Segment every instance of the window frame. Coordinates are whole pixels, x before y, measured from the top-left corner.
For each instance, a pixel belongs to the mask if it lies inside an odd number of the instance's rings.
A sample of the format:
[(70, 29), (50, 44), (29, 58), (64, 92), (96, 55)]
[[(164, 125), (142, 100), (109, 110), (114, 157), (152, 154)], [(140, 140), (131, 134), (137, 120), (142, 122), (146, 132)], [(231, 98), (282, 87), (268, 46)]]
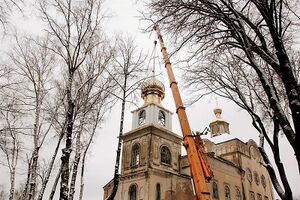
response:
[[(172, 155), (170, 150), (167, 146), (163, 145), (162, 147), (161, 145), (160, 152), (160, 163), (165, 165), (169, 165), (170, 166), (172, 162)], [(166, 150), (168, 151), (163, 151)]]
[(260, 184), (260, 179), (258, 174), (255, 170), (254, 173), (254, 180), (257, 186), (258, 185)]
[[(160, 110), (159, 109), (158, 116), (158, 123), (162, 126), (166, 126), (166, 115), (164, 111)], [(163, 122), (160, 120), (163, 119)], [(162, 119), (161, 117), (162, 115)]]
[(250, 196), (250, 200), (255, 200), (255, 193), (252, 191), (249, 192)]
[(160, 183), (157, 183), (156, 186), (156, 200), (161, 200), (161, 187)]
[[(231, 196), (230, 189), (229, 185), (226, 184), (224, 187), (224, 194), (225, 200), (231, 200)], [(227, 196), (228, 195), (230, 196)]]
[(213, 191), (212, 197), (215, 199), (219, 199), (219, 196), (218, 185), (216, 181), (213, 181), (212, 184), (212, 193)]
[(264, 189), (266, 189), (266, 179), (264, 175), (261, 175), (261, 182), (263, 186)]
[(257, 194), (257, 200), (263, 200), (262, 194), (258, 193)]
[(250, 168), (247, 168), (246, 171), (246, 175), (249, 182), (252, 183), (253, 179), (252, 170), (251, 172)]
[(236, 189), (236, 200), (242, 200), (241, 191), (237, 186)]
[(136, 168), (140, 166), (140, 161), (141, 147), (139, 143), (135, 143), (132, 147), (131, 152), (131, 168)]
[[(145, 124), (146, 120), (146, 112), (143, 108), (143, 110), (139, 111), (138, 118), (138, 124), (139, 126)], [(143, 121), (140, 120), (143, 119)]]
[[(137, 200), (138, 198), (137, 199), (138, 195), (138, 188), (137, 184), (131, 184), (128, 191), (129, 200)], [(134, 192), (134, 196), (132, 196), (132, 192)], [(135, 190), (133, 190), (134, 187)]]

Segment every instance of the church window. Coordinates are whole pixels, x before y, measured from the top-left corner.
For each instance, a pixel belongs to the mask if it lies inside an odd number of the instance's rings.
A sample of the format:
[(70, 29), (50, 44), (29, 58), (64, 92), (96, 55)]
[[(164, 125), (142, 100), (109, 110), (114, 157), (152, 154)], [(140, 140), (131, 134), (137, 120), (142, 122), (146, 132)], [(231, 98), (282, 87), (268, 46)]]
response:
[(225, 185), (225, 200), (231, 200), (230, 191), (230, 189), (228, 185)]
[(212, 182), (212, 188), (213, 194), (213, 198), (218, 199), (219, 197), (218, 190), (218, 186), (216, 182)]
[(218, 124), (219, 132), (219, 133), (223, 134), (221, 133), (225, 133), (225, 129), (223, 124)]
[(255, 200), (255, 197), (254, 192), (250, 191), (250, 200)]
[(241, 200), (241, 193), (239, 188), (236, 188), (236, 200)]
[(141, 110), (139, 114), (138, 125), (141, 125), (145, 123), (146, 118), (146, 114), (145, 110), (142, 110), (142, 112)]
[(161, 149), (160, 153), (161, 157), (161, 163), (169, 165), (171, 165), (171, 154), (169, 148), (165, 146), (164, 145)]
[(259, 193), (257, 193), (257, 200), (262, 200), (262, 195)]
[(139, 144), (135, 144), (132, 148), (132, 154), (131, 161), (131, 165), (134, 169), (134, 167), (138, 167), (140, 163), (140, 146)]
[(254, 175), (255, 182), (258, 186), (260, 182), (259, 181), (259, 176), (257, 172), (255, 170)]
[(165, 117), (165, 113), (164, 112), (160, 110), (158, 116), (158, 121), (160, 125), (165, 126), (166, 121)]
[(266, 180), (264, 175), (261, 175), (261, 182), (264, 188), (266, 188)]
[(250, 169), (248, 168), (247, 167), (246, 174), (247, 178), (250, 183), (252, 182), (252, 173)]
[(137, 200), (137, 186), (134, 184), (130, 186), (129, 191), (129, 200)]
[(157, 183), (156, 186), (156, 200), (161, 200), (161, 188), (160, 183)]

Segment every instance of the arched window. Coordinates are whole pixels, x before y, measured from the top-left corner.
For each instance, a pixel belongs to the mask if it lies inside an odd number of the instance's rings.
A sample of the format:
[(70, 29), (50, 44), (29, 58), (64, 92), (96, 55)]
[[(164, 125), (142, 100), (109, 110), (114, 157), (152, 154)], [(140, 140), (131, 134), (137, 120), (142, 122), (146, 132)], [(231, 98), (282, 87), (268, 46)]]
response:
[(161, 157), (161, 163), (169, 165), (171, 165), (171, 154), (169, 148), (165, 146), (164, 145), (161, 149), (160, 153)]
[(218, 124), (219, 132), (220, 134), (225, 133), (225, 131), (224, 124)]
[(160, 183), (157, 183), (156, 186), (156, 200), (161, 200), (161, 188)]
[(158, 116), (158, 121), (160, 125), (165, 126), (166, 121), (165, 117), (165, 113), (164, 112), (160, 110)]
[(250, 191), (250, 200), (255, 200), (255, 196), (254, 192)]
[(240, 188), (236, 188), (236, 200), (241, 200), (241, 193), (239, 189)]
[(250, 183), (252, 182), (252, 173), (250, 169), (248, 167), (246, 170), (246, 174), (247, 178)]
[(225, 200), (231, 200), (230, 191), (230, 190), (229, 186), (225, 185)]
[(262, 195), (259, 193), (257, 193), (257, 200), (262, 200)]
[(213, 194), (213, 198), (218, 199), (219, 197), (218, 190), (218, 186), (216, 182), (212, 182), (212, 188)]
[(131, 163), (131, 167), (138, 167), (140, 163), (140, 146), (139, 144), (135, 144), (132, 148)]
[(261, 182), (264, 188), (266, 188), (266, 180), (264, 175), (261, 175)]
[(260, 182), (258, 173), (255, 171), (254, 172), (254, 179), (256, 184), (259, 185)]
[(130, 186), (129, 191), (129, 200), (137, 200), (137, 186), (134, 184)]
[(146, 114), (145, 110), (141, 110), (143, 111), (140, 111), (138, 121), (138, 125), (141, 125), (145, 123), (146, 118)]

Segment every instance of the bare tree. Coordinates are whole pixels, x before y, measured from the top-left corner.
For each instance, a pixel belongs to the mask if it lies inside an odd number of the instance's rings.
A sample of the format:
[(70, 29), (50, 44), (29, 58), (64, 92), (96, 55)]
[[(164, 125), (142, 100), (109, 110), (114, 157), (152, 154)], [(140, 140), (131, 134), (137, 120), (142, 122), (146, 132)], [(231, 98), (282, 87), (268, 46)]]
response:
[[(61, 170), (60, 199), (67, 200), (69, 195), (70, 157), (72, 150), (72, 142), (74, 126), (74, 110), (76, 107), (76, 96), (80, 89), (80, 85), (76, 87), (74, 80), (76, 71), (80, 69), (83, 64), (86, 60), (87, 55), (102, 41), (99, 34), (100, 24), (102, 17), (100, 10), (102, 3), (101, 1), (97, 0), (74, 1), (70, 0), (65, 1), (59, 0), (54, 1), (42, 1), (40, 4), (40, 9), (43, 15), (44, 20), (47, 22), (48, 26), (47, 32), (51, 35), (51, 45), (48, 47), (62, 59), (62, 69), (65, 69), (65, 92), (66, 96), (65, 100), (66, 104), (66, 109), (64, 123), (64, 135), (66, 138), (66, 143), (65, 147), (62, 151), (61, 162)], [(51, 12), (53, 10), (56, 12)]]
[[(85, 64), (77, 72), (74, 80), (75, 84), (81, 86), (76, 95), (76, 106), (74, 110), (74, 118), (75, 144), (75, 154), (73, 163), (72, 174), (70, 185), (69, 199), (72, 200), (74, 197), (76, 180), (81, 157), (83, 152), (88, 150), (89, 145), (88, 144), (85, 151), (83, 147), (85, 143), (92, 143), (88, 141), (93, 140), (97, 126), (98, 126), (107, 110), (107, 106), (104, 106), (111, 102), (110, 100), (111, 96), (109, 91), (114, 90), (115, 83), (112, 82), (112, 78), (110, 78), (104, 70), (110, 68), (113, 56), (113, 51), (109, 48), (105, 48), (101, 45), (87, 56)], [(106, 46), (108, 46), (109, 42), (105, 42)]]
[(7, 199), (7, 196), (4, 189), (2, 185), (0, 185), (0, 200), (4, 200)]
[[(253, 70), (248, 70), (248, 67), (242, 62), (232, 61), (230, 56), (227, 53), (221, 56), (217, 54), (213, 62), (203, 66), (201, 69), (194, 66), (190, 66), (184, 71), (188, 72), (185, 74), (188, 86), (196, 86), (192, 91), (197, 97), (201, 96), (200, 92), (194, 90), (199, 89), (203, 92), (203, 89), (207, 90), (225, 98), (229, 99), (234, 102), (240, 107), (248, 112), (252, 119), (253, 126), (257, 129), (260, 134), (260, 142), (259, 147), (268, 171), (275, 189), (280, 192), (285, 193), (285, 191), (291, 193), (291, 189), (287, 180), (284, 167), (280, 157), (280, 149), (278, 141), (279, 132), (280, 130), (278, 121), (269, 108), (268, 102), (264, 95), (262, 95), (264, 91), (258, 80), (257, 76)], [(264, 149), (264, 141), (266, 140), (272, 151), (275, 159), (275, 163), (279, 173), (279, 177), (277, 176), (270, 160)], [(276, 76), (269, 74), (271, 79), (273, 89), (279, 95), (282, 91), (282, 86), (278, 85)], [(282, 181), (284, 188), (284, 192), (279, 183), (279, 178)], [(281, 99), (281, 103), (286, 100)]]
[(1, 0), (0, 3), (0, 23), (1, 23), (3, 28), (5, 28), (5, 24), (7, 24), (10, 13), (12, 12), (14, 8), (16, 8), (21, 11), (21, 4), (25, 3), (22, 1), (24, 0)]
[[(294, 151), (300, 172), (300, 122), (300, 89), (298, 77), (299, 69), (294, 63), (293, 56), (298, 53), (292, 53), (293, 31), (299, 24), (299, 17), (296, 11), (299, 7), (298, 1), (266, 1), (248, 0), (235, 2), (231, 0), (227, 1), (222, 0), (212, 1), (201, 0), (197, 1), (167, 1), (153, 0), (148, 4), (151, 9), (147, 16), (155, 21), (162, 23), (164, 28), (173, 34), (178, 49), (186, 46), (190, 47), (190, 56), (186, 61), (190, 63), (194, 62), (194, 67), (187, 70), (194, 74), (194, 79), (188, 83), (198, 89), (204, 86), (211, 92), (218, 92), (231, 99), (249, 113), (253, 120), (254, 127), (258, 129), (261, 134), (261, 139), (266, 138), (273, 151), (283, 188), (274, 180), (278, 180), (263, 150), (263, 145), (260, 149), (266, 163), (267, 168), (277, 192), (282, 199), (292, 199), (292, 193), (286, 178), (283, 166), (279, 157), (278, 133), (283, 132)], [(266, 127), (271, 124), (273, 129), (273, 142), (268, 140)], [(207, 87), (213, 79), (216, 86)], [(260, 104), (264, 114), (257, 108), (256, 103)], [(210, 72), (218, 68), (214, 74)], [(210, 77), (204, 76), (210, 73)]]
[[(39, 152), (47, 136), (51, 129), (52, 123), (45, 119), (49, 119), (48, 112), (45, 112), (46, 108), (46, 99), (49, 98), (50, 89), (51, 87), (49, 83), (54, 62), (54, 54), (47, 49), (47, 37), (44, 41), (40, 41), (41, 45), (32, 39), (28, 38), (21, 42), (16, 36), (16, 41), (17, 45), (14, 49), (10, 57), (16, 66), (16, 77), (22, 81), (22, 87), (19, 83), (19, 91), (24, 107), (23, 109), (27, 116), (28, 130), (33, 130), (27, 135), (32, 136), (33, 142), (33, 146), (31, 156), (28, 160), (28, 175), (23, 194), (23, 198), (35, 199), (37, 181)], [(32, 118), (32, 127), (28, 124), (30, 124)]]
[(94, 107), (92, 113), (91, 111), (87, 119), (88, 123), (87, 122), (87, 126), (85, 129), (86, 134), (85, 138), (82, 142), (82, 155), (81, 164), (80, 183), (80, 187), (79, 200), (83, 200), (84, 188), (84, 174), (86, 162), (86, 158), (88, 150), (91, 145), (98, 128), (99, 128), (99, 124), (102, 123), (105, 115), (106, 111), (110, 110), (111, 106), (114, 105), (114, 101), (108, 102), (110, 101), (103, 101), (105, 100), (104, 96), (108, 99), (107, 100), (111, 99), (110, 93), (108, 92), (108, 88), (113, 89), (115, 85), (111, 85), (113, 86), (113, 88), (109, 87), (109, 88), (106, 85), (104, 85), (99, 88), (103, 96), (102, 98), (104, 100), (94, 104)]
[(143, 72), (146, 72), (145, 63), (146, 57), (142, 55), (142, 51), (138, 51), (137, 47), (134, 43), (132, 38), (127, 37), (126, 39), (119, 38), (116, 44), (117, 54), (115, 58), (115, 66), (113, 71), (113, 75), (111, 72), (111, 76), (114, 80), (118, 86), (118, 90), (112, 94), (121, 101), (121, 112), (119, 130), (117, 150), (114, 173), (113, 184), (113, 188), (112, 192), (108, 198), (108, 200), (113, 200), (117, 192), (119, 180), (119, 172), (121, 149), (123, 131), (124, 117), (126, 102), (131, 102), (130, 96), (134, 94), (140, 86), (141, 82), (147, 77), (143, 77)]
[(23, 115), (19, 111), (15, 98), (7, 98), (7, 104), (6, 110), (0, 110), (0, 115), (2, 124), (0, 125), (3, 127), (1, 131), (0, 144), (0, 148), (3, 153), (5, 157), (6, 162), (6, 166), (8, 167), (10, 175), (10, 183), (9, 200), (14, 200), (15, 188), (16, 170), (20, 154), (21, 149), (21, 145), (19, 137), (20, 131), (20, 115)]

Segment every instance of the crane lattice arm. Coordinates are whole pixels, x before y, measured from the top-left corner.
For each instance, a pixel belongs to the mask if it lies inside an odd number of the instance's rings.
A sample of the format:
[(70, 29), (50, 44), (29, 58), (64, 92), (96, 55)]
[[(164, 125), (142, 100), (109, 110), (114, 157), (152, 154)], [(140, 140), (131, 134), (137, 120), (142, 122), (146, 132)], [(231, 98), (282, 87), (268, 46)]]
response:
[(206, 182), (212, 178), (213, 174), (207, 161), (204, 144), (201, 138), (199, 133), (195, 134), (192, 133), (182, 100), (180, 94), (174, 75), (172, 68), (166, 48), (158, 25), (155, 25), (154, 28), (157, 34), (158, 39), (160, 44), (161, 50), (165, 64), (165, 68), (166, 68), (169, 79), (170, 85), (175, 103), (176, 107), (176, 112), (178, 116), (183, 136), (183, 145), (185, 146), (190, 166), (191, 175), (193, 179), (194, 187), (196, 193), (195, 195), (195, 199), (200, 200), (211, 200), (210, 193), (207, 187)]

